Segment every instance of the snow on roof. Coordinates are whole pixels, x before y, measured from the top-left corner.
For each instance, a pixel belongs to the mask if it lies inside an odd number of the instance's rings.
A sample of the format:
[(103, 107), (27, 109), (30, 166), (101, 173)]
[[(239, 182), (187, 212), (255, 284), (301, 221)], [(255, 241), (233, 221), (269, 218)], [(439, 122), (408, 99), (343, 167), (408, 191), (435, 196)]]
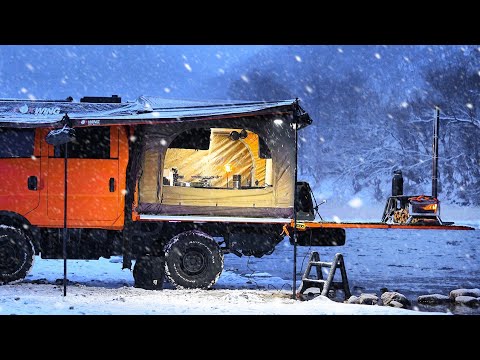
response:
[[(242, 101), (209, 101), (175, 100), (149, 96), (141, 96), (135, 102), (115, 103), (94, 103), (44, 100), (35, 101), (14, 99), (8, 100), (0, 100), (0, 126), (7, 127), (34, 127), (57, 126), (61, 125), (64, 115), (68, 114), (69, 119), (76, 125), (92, 126), (120, 124), (134, 124), (158, 122), (184, 121), (192, 119), (219, 117), (227, 117), (245, 114), (273, 114), (277, 112), (293, 111), (297, 101), (289, 100), (262, 102)], [(307, 114), (302, 125), (308, 125), (311, 121)]]

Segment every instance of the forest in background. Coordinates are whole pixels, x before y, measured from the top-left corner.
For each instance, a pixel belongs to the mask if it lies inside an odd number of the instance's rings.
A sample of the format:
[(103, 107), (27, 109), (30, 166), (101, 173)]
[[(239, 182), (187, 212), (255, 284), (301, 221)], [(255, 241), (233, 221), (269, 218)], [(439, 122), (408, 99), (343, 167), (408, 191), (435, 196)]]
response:
[(299, 97), (304, 107), (314, 120), (314, 124), (302, 133), (300, 139), (300, 176), (312, 176), (318, 184), (327, 183), (335, 194), (346, 199), (367, 188), (375, 200), (382, 202), (391, 194), (390, 180), (395, 169), (403, 170), (406, 194), (431, 194), (433, 120), (435, 105), (441, 108), (441, 119), (439, 143), (439, 198), (444, 201), (464, 205), (480, 205), (480, 122), (478, 110), (480, 103), (480, 48), (472, 46), (286, 46), (274, 50), (268, 49), (250, 59), (248, 69), (244, 74), (230, 83), (229, 92), (230, 98), (266, 100)]

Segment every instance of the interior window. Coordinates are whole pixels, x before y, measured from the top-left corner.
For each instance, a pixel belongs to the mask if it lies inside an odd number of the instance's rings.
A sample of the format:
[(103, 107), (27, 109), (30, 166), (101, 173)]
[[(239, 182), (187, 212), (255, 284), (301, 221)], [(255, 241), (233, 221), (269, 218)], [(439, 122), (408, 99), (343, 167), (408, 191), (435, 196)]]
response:
[(0, 128), (0, 158), (30, 158), (33, 154), (34, 149), (34, 145), (35, 129), (20, 129), (4, 128)]
[(210, 143), (210, 129), (205, 129), (192, 129), (184, 132), (177, 136), (171, 143), (170, 148), (194, 149), (197, 150), (208, 150)]
[[(75, 128), (76, 139), (68, 144), (68, 157), (71, 158), (100, 159), (110, 159), (110, 127), (86, 127), (84, 128)], [(56, 146), (54, 150), (55, 157), (64, 157), (64, 145)]]
[(185, 132), (179, 135), (172, 143), (166, 153), (163, 172), (163, 186), (179, 186), (203, 188), (243, 189), (260, 188), (271, 186), (272, 166), (271, 159), (266, 158), (271, 154), (265, 142), (255, 133), (242, 129), (213, 128)]

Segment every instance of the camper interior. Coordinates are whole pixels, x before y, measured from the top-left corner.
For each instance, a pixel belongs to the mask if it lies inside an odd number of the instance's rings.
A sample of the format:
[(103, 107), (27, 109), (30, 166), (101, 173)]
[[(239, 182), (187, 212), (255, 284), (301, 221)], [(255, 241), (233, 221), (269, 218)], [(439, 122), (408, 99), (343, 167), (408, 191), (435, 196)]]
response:
[(293, 131), (286, 123), (283, 129), (279, 128), (272, 130), (272, 126), (279, 127), (272, 122), (257, 129), (245, 126), (233, 127), (213, 126), (185, 129), (176, 132), (172, 130), (169, 138), (149, 132), (145, 140), (144, 153), (139, 181), (139, 212), (145, 213), (186, 215), (279, 216), (289, 216), (292, 211), (292, 203), (294, 190), (293, 153), (284, 147), (271, 145), (287, 143), (282, 139)]

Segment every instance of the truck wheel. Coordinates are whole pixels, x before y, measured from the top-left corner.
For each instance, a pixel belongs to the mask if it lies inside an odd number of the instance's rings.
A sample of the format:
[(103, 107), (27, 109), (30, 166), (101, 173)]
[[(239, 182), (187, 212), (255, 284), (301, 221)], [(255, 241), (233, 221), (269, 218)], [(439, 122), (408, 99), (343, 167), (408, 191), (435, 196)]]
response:
[(142, 256), (137, 259), (135, 263), (133, 271), (133, 275), (135, 282), (134, 286), (138, 288), (142, 288), (148, 290), (163, 290), (164, 276), (165, 275), (164, 266), (165, 262), (164, 257), (150, 256)]
[(33, 245), (29, 237), (20, 229), (13, 227), (4, 225), (0, 225), (0, 285), (19, 281), (25, 278), (33, 265), (35, 253)]
[(194, 230), (181, 233), (170, 240), (165, 247), (165, 265), (166, 275), (169, 281), (177, 288), (198, 288), (207, 289), (213, 286), (218, 279), (223, 269), (223, 254), (217, 242), (211, 236), (199, 231)]

